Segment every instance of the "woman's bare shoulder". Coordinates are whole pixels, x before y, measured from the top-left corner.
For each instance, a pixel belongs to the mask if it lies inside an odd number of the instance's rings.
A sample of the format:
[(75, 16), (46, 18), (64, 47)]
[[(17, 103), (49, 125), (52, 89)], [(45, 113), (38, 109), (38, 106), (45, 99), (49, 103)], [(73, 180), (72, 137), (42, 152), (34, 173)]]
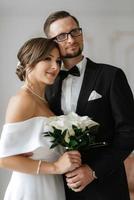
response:
[(35, 107), (35, 102), (32, 97), (32, 96), (27, 93), (28, 92), (22, 91), (20, 90), (16, 95), (11, 97), (8, 104), (6, 113), (6, 117), (5, 119), (6, 123), (11, 123), (25, 120), (30, 118), (34, 115)]

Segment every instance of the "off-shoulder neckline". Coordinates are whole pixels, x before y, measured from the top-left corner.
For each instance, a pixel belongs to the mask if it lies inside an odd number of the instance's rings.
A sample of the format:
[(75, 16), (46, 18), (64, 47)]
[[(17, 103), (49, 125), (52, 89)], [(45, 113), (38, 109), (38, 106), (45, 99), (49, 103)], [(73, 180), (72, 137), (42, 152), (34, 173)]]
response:
[(48, 117), (42, 116), (35, 116), (37, 117), (32, 117), (28, 119), (22, 121), (14, 122), (9, 123), (11, 122), (9, 122), (4, 124), (4, 126), (10, 125), (14, 125), (26, 123), (32, 121), (34, 121), (38, 119), (48, 119), (52, 117), (55, 117), (53, 116)]

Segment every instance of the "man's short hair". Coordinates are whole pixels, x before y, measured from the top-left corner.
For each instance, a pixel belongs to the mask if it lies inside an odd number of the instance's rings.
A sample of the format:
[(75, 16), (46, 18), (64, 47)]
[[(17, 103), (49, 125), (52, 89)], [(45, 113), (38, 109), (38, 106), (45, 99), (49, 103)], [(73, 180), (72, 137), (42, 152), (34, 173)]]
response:
[(79, 23), (77, 19), (75, 18), (77, 17), (75, 17), (68, 12), (66, 11), (58, 11), (56, 12), (55, 12), (49, 15), (44, 24), (44, 31), (47, 37), (48, 37), (49, 33), (49, 29), (51, 24), (59, 19), (65, 18), (68, 17), (72, 17), (74, 21), (75, 21), (78, 26), (79, 26)]

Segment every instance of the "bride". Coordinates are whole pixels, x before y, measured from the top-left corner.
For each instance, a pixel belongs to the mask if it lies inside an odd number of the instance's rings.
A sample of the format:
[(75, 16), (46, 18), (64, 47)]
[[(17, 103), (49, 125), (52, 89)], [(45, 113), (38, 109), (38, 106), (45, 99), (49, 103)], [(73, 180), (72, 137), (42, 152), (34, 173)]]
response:
[(56, 146), (54, 149), (50, 149), (51, 143), (50, 139), (42, 135), (43, 131), (48, 131), (46, 125), (48, 118), (54, 115), (50, 109), (48, 104), (44, 97), (44, 93), (46, 85), (53, 84), (60, 70), (61, 64), (61, 60), (59, 50), (57, 44), (51, 40), (43, 38), (33, 38), (24, 43), (24, 45), (19, 49), (18, 55), (19, 63), (17, 67), (16, 72), (21, 81), (24, 81), (24, 85), (20, 89), (16, 95), (11, 98), (8, 105), (0, 142), (0, 167), (9, 169), (13, 171), (12, 175), (5, 194), (4, 200), (57, 200), (65, 200), (64, 184), (62, 178), (62, 174), (73, 170), (81, 165), (81, 159), (78, 151), (69, 151), (64, 153), (62, 148)]

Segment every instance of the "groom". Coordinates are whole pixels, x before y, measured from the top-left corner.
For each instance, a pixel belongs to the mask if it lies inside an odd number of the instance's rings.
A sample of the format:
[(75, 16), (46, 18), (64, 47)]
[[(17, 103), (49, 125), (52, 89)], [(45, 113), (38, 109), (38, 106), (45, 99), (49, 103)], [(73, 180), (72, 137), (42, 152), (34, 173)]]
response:
[[(66, 180), (68, 187), (66, 187), (66, 192), (67, 200), (129, 200), (129, 194), (124, 165), (124, 161), (134, 148), (134, 102), (132, 93), (122, 69), (105, 64), (96, 63), (83, 55), (83, 37), (82, 30), (77, 19), (69, 13), (65, 11), (60, 11), (51, 14), (44, 23), (44, 31), (48, 38), (52, 38), (58, 43), (61, 53), (64, 65), (63, 69), (68, 72), (61, 71), (54, 85), (49, 87), (46, 94), (48, 100), (51, 108), (57, 115), (66, 114), (73, 111), (82, 116), (87, 115), (94, 120), (100, 123), (99, 140), (108, 142), (108, 146), (87, 151), (85, 155), (83, 155), (83, 164), (75, 170), (66, 174)], [(70, 186), (74, 190), (68, 189)]]

